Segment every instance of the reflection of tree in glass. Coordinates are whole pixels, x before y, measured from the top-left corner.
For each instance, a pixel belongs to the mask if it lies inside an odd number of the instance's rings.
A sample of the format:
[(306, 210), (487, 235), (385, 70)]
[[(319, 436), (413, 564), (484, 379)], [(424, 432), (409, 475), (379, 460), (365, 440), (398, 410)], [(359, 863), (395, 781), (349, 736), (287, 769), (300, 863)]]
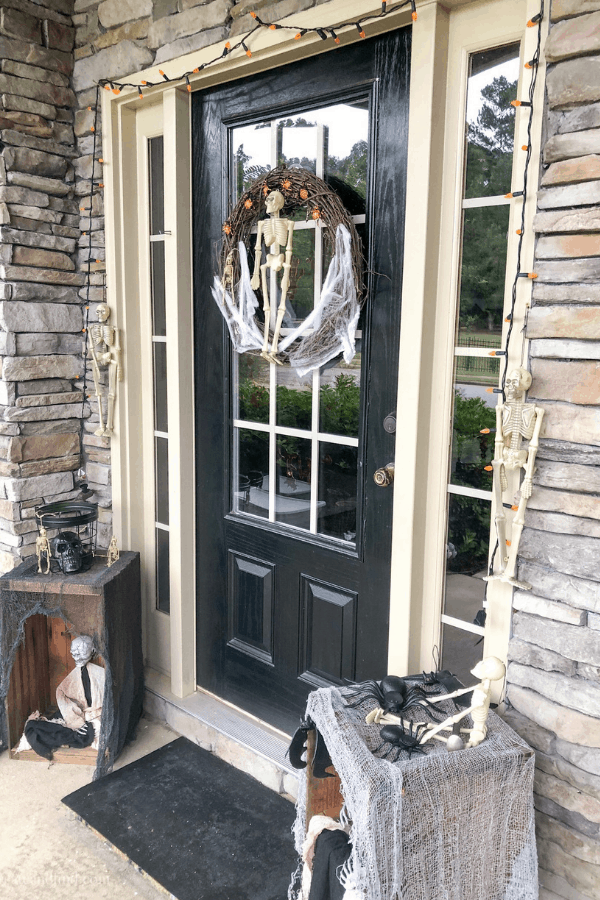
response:
[[(508, 208), (502, 206), (465, 209), (463, 220), (463, 243), (460, 309), (460, 327), (501, 330), (504, 291), (508, 214)], [(499, 76), (481, 90), (483, 102), (475, 124), (468, 123), (466, 198), (502, 195), (510, 190), (514, 136), (514, 110), (509, 104), (516, 94), (517, 81), (509, 81), (503, 76)]]
[(269, 171), (270, 167), (266, 166), (262, 166), (255, 163), (250, 164), (252, 157), (245, 153), (243, 143), (241, 143), (236, 150), (234, 154), (234, 163), (235, 181), (237, 189), (237, 197), (240, 197), (251, 185), (255, 180)]
[(481, 90), (482, 104), (475, 124), (469, 122), (467, 138), (467, 182), (465, 196), (469, 198), (487, 196), (501, 195), (510, 190), (514, 136), (514, 108), (509, 104), (516, 97), (517, 81), (508, 81), (503, 75), (495, 78)]
[(342, 159), (329, 155), (326, 166), (326, 174), (338, 178), (358, 193), (363, 200), (366, 198), (367, 168), (367, 143), (364, 139), (354, 144), (348, 156)]

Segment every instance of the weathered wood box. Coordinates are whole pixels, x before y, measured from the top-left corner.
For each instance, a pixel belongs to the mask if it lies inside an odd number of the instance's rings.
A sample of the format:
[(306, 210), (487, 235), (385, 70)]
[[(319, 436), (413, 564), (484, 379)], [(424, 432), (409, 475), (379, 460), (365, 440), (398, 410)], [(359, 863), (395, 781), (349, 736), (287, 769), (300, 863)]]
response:
[(0, 700), (0, 749), (10, 748), (12, 758), (43, 761), (34, 751), (16, 751), (27, 717), (37, 709), (44, 715), (56, 713), (56, 688), (75, 665), (70, 653), (71, 638), (81, 634), (90, 634), (99, 653), (93, 661), (106, 669), (106, 683), (98, 750), (65, 748), (55, 751), (53, 761), (96, 765), (98, 775), (107, 772), (126, 741), (132, 737), (142, 709), (143, 685), (139, 554), (125, 551), (116, 563), (108, 569), (104, 558), (96, 558), (88, 571), (71, 575), (37, 573), (37, 559), (29, 559), (0, 579), (0, 662), (2, 669)]

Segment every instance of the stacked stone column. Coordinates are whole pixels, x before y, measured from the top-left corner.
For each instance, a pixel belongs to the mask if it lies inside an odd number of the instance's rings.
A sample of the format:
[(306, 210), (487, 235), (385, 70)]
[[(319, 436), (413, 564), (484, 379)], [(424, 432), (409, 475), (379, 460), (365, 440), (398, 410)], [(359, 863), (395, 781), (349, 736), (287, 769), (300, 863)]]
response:
[(79, 206), (74, 189), (73, 91), (70, 86), (74, 32), (71, 19), (72, 0), (47, 0), (41, 3), (18, 0), (3, 3), (0, 12), (0, 342), (1, 364), (0, 393), (0, 571), (5, 571), (35, 550), (36, 526), (33, 507), (40, 502), (75, 496), (73, 472), (80, 466), (79, 422), (81, 415), (82, 336), (83, 319), (79, 292), (84, 280), (76, 265), (79, 231)]
[(548, 63), (546, 135), (535, 229), (537, 236), (533, 305), (527, 324), (533, 379), (529, 399), (545, 409), (543, 437), (540, 446), (534, 492), (530, 500), (520, 549), (519, 577), (532, 583), (532, 592), (517, 591), (514, 598), (513, 636), (509, 646), (508, 697), (513, 707), (508, 719), (536, 750), (536, 801), (541, 900), (589, 900), (600, 896), (600, 104), (600, 0), (553, 0), (552, 26), (545, 50)]

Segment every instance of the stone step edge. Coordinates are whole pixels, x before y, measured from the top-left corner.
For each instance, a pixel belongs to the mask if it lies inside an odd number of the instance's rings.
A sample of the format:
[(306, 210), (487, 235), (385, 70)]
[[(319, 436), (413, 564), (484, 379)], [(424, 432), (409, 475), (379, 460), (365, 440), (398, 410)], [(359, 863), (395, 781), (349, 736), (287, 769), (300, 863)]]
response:
[[(269, 788), (295, 803), (298, 787), (298, 776), (285, 757), (288, 741), (274, 733), (270, 727), (258, 720), (251, 720), (239, 711), (210, 694), (199, 691), (183, 699), (175, 697), (169, 690), (169, 679), (156, 671), (145, 669), (144, 711), (149, 715), (235, 767), (247, 773)], [(224, 727), (217, 722), (214, 715), (207, 715), (202, 709), (203, 701), (208, 701), (208, 705), (214, 709), (221, 707), (229, 727)]]

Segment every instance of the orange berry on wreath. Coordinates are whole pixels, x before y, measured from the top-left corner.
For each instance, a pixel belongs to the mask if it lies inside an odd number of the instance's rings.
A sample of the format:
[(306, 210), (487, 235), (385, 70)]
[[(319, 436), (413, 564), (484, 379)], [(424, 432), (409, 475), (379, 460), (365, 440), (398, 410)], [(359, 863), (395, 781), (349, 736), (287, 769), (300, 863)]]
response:
[(291, 181), (289, 179), (285, 179), (282, 183), (282, 186), (281, 184), (283, 190), (288, 191), (291, 189), (292, 185)]
[(246, 199), (244, 205), (247, 210), (251, 209), (253, 205), (253, 202), (250, 198)]
[(270, 191), (270, 190), (269, 186), (265, 183), (263, 186), (263, 195), (266, 196)]
[(229, 223), (225, 222), (222, 227), (223, 232), (228, 235), (231, 233), (231, 227)]
[(301, 199), (306, 200), (308, 197), (308, 191), (306, 188), (302, 188), (299, 193)]
[(311, 213), (312, 217), (314, 220), (318, 220), (321, 216), (321, 212), (318, 208), (314, 208)]

